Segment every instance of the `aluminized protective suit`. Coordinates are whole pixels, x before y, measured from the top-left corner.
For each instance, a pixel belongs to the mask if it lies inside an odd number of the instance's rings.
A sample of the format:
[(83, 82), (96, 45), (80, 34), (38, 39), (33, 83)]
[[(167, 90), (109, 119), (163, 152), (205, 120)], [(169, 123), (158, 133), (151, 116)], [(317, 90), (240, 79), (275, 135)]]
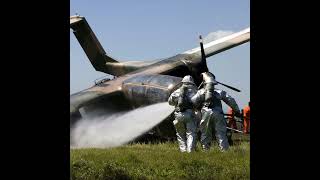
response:
[(191, 152), (195, 149), (196, 143), (196, 136), (197, 124), (194, 111), (193, 110), (193, 106), (191, 102), (191, 98), (195, 95), (197, 91), (197, 87), (195, 85), (191, 76), (186, 76), (182, 81), (182, 86), (171, 94), (168, 100), (169, 104), (176, 107), (174, 114), (176, 119), (173, 121), (176, 131), (177, 139), (179, 144), (179, 148), (181, 152)]
[(201, 139), (200, 139), (203, 150), (208, 150), (211, 146), (213, 130), (215, 131), (215, 135), (218, 142), (219, 146), (222, 151), (227, 150), (229, 147), (228, 139), (226, 134), (227, 128), (226, 120), (223, 115), (221, 100), (231, 107), (235, 112), (239, 112), (239, 108), (235, 100), (224, 91), (222, 90), (215, 89), (214, 86), (217, 83), (211, 82), (205, 83), (205, 87), (199, 90), (196, 95), (192, 97), (192, 101), (196, 107), (202, 107), (201, 110), (202, 118), (200, 122), (200, 127), (199, 127), (201, 134)]

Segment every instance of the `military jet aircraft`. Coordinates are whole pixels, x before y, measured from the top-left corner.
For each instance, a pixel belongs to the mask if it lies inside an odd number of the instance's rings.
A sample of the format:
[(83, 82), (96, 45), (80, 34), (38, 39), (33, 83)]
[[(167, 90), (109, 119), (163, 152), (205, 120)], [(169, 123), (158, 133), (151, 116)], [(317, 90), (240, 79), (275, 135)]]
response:
[[(151, 61), (131, 61), (125, 62), (114, 58), (107, 54), (103, 48), (84, 17), (76, 15), (70, 17), (70, 26), (74, 34), (82, 47), (95, 70), (114, 76), (114, 79), (105, 79), (97, 83), (93, 86), (70, 96), (70, 124), (71, 126), (79, 119), (86, 114), (94, 113), (95, 115), (100, 114), (113, 113), (129, 111), (138, 107), (145, 106), (161, 102), (166, 102), (173, 91), (177, 89), (182, 79), (185, 75), (191, 75), (199, 87), (202, 81), (200, 73), (208, 71), (206, 58), (247, 42), (250, 40), (250, 27), (241, 31), (201, 45), (201, 46), (181, 53), (168, 58)], [(153, 133), (159, 136), (168, 138), (175, 137), (175, 132), (172, 123), (172, 116), (164, 120), (153, 129)]]

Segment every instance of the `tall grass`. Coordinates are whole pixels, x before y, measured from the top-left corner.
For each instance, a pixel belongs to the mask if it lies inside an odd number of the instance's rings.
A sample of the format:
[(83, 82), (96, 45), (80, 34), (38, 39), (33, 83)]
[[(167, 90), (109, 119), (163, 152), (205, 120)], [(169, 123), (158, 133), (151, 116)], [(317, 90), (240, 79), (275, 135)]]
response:
[(71, 162), (70, 166), (71, 172), (71, 179), (249, 179), (250, 170), (249, 166), (250, 154), (249, 142), (242, 141), (231, 147), (228, 151), (223, 153), (219, 151), (216, 144), (207, 152), (200, 151), (200, 147), (198, 144), (198, 151), (189, 154), (179, 152), (177, 143), (172, 142), (153, 144), (138, 144), (128, 145), (120, 147), (108, 149), (99, 149), (95, 148), (85, 149), (71, 149)]

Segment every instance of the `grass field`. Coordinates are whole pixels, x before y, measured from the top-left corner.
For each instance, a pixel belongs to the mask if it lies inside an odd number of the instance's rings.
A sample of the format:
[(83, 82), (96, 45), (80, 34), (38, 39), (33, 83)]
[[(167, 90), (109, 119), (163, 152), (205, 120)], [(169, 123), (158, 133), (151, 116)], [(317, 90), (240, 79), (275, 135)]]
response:
[(249, 166), (250, 158), (250, 151), (248, 137), (238, 137), (235, 142), (235, 145), (231, 147), (229, 151), (222, 153), (219, 151), (216, 144), (209, 152), (202, 152), (198, 143), (198, 151), (189, 154), (187, 153), (179, 153), (177, 144), (173, 142), (162, 143), (158, 144), (138, 144), (128, 145), (120, 147), (108, 149), (98, 149), (94, 148), (86, 149), (71, 149), (71, 179), (249, 179), (250, 170)]

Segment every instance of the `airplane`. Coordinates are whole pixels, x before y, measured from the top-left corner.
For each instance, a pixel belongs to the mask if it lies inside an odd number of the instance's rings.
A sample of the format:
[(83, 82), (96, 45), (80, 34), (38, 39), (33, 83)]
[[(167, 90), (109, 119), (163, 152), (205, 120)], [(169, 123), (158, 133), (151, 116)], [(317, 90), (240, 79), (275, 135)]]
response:
[[(114, 58), (107, 54), (84, 17), (77, 15), (70, 17), (70, 27), (87, 56), (95, 70), (114, 76), (114, 79), (104, 79), (96, 83), (91, 87), (71, 95), (70, 98), (70, 128), (80, 119), (87, 114), (101, 115), (113, 113), (126, 112), (136, 108), (153, 104), (167, 101), (170, 94), (178, 88), (181, 83), (182, 78), (187, 75), (191, 75), (197, 86), (201, 86), (202, 80), (200, 74), (209, 71), (207, 65), (206, 58), (240, 45), (250, 41), (250, 27), (238, 32), (204, 44), (201, 41), (200, 46), (167, 58), (150, 61), (129, 61), (125, 62), (118, 59)], [(149, 132), (155, 135), (167, 139), (175, 138), (175, 131), (172, 123), (173, 115), (171, 115), (155, 127)], [(233, 90), (240, 91), (235, 88), (228, 86)], [(229, 87), (222, 83), (219, 84)]]

